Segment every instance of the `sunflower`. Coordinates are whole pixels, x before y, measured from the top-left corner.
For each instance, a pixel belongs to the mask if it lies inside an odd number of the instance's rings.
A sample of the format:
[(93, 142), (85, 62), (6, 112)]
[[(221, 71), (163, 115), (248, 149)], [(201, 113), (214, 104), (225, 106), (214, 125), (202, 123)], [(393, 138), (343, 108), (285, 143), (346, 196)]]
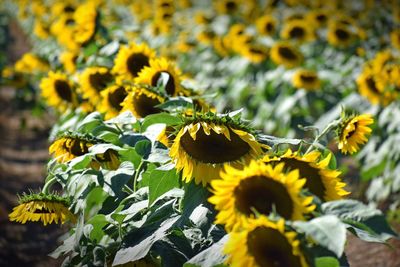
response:
[(119, 51), (114, 61), (114, 66), (112, 72), (120, 76), (125, 79), (132, 79), (136, 77), (139, 73), (145, 66), (149, 66), (150, 59), (151, 59), (155, 56), (155, 52), (146, 45), (144, 44), (138, 44), (132, 43), (128, 46), (123, 46)]
[(40, 72), (45, 72), (49, 70), (49, 66), (48, 63), (39, 57), (32, 53), (25, 53), (22, 57), (22, 58), (18, 60), (15, 64), (15, 71), (22, 73), (30, 74)]
[(59, 137), (53, 142), (49, 148), (49, 153), (54, 155), (56, 157), (57, 161), (61, 163), (65, 163), (75, 158), (83, 155), (89, 152), (89, 148), (94, 145), (98, 141), (93, 138), (87, 136), (77, 135), (73, 135), (68, 133)]
[(96, 29), (96, 22), (97, 14), (96, 5), (95, 1), (89, 1), (84, 4), (80, 5), (75, 11), (73, 16), (74, 16), (75, 25), (74, 28), (74, 41), (81, 45), (85, 44), (91, 40), (95, 33)]
[(122, 104), (124, 100), (128, 94), (127, 89), (125, 86), (121, 85), (112, 85), (106, 89), (101, 92), (101, 96), (102, 100), (100, 104), (97, 108), (101, 112), (105, 113), (105, 119), (107, 120), (112, 118), (118, 115), (122, 109)]
[(175, 132), (176, 131), (174, 127), (170, 126), (165, 126), (164, 128), (157, 137), (156, 140), (158, 141), (167, 147), (171, 147), (172, 144), (176, 135)]
[(50, 195), (41, 193), (39, 194), (35, 194), (23, 195), (19, 200), (19, 205), (13, 208), (13, 212), (9, 214), (9, 220), (19, 222), (24, 225), (28, 221), (36, 222), (41, 221), (45, 225), (53, 223), (59, 223), (63, 224), (68, 220), (74, 223), (76, 220), (75, 216), (68, 210), (69, 203), (67, 199), (54, 195)]
[(41, 39), (45, 39), (49, 38), (50, 32), (49, 24), (48, 26), (43, 20), (39, 19), (35, 19), (33, 32), (37, 37)]
[(196, 116), (179, 130), (170, 151), (170, 155), (175, 162), (177, 171), (183, 170), (182, 177), (184, 181), (189, 182), (194, 179), (196, 184), (202, 183), (204, 186), (213, 179), (219, 178), (219, 173), (225, 163), (238, 167), (249, 162), (252, 159), (259, 157), (262, 152), (262, 147), (250, 132), (235, 122), (229, 123), (216, 117), (210, 120), (204, 118), (197, 113)]
[(315, 90), (320, 88), (320, 81), (318, 77), (318, 74), (314, 71), (301, 69), (301, 70), (296, 71), (292, 79), (293, 86), (297, 88), (303, 88), (307, 90)]
[(135, 87), (128, 94), (125, 99), (122, 103), (122, 111), (126, 111), (128, 110), (132, 112), (135, 117), (139, 118), (143, 118), (148, 115), (158, 113), (162, 111), (162, 110), (156, 107), (158, 105), (164, 102), (165, 100), (163, 97), (152, 91), (148, 89), (140, 87)]
[(271, 36), (275, 33), (277, 25), (277, 22), (275, 18), (269, 15), (265, 15), (257, 19), (256, 24), (257, 29), (260, 34), (262, 35)]
[(220, 14), (231, 14), (235, 13), (239, 10), (239, 6), (240, 6), (239, 0), (222, 0), (220, 1), (215, 1), (215, 7), (216, 11)]
[(196, 38), (200, 44), (201, 43), (207, 45), (211, 45), (213, 41), (216, 36), (215, 32), (211, 29), (205, 29), (201, 31), (200, 31), (196, 37)]
[(43, 78), (40, 83), (41, 93), (46, 100), (49, 105), (61, 111), (63, 111), (70, 107), (77, 107), (77, 96), (74, 90), (72, 83), (65, 74), (58, 72), (54, 72), (50, 71), (47, 77)]
[(50, 28), (50, 32), (56, 37), (59, 44), (71, 51), (78, 51), (80, 47), (78, 43), (74, 41), (75, 37), (75, 28), (76, 22), (74, 18), (73, 14), (67, 13), (63, 13), (60, 17), (56, 17), (58, 18), (51, 24)]
[(329, 43), (334, 46), (344, 48), (350, 46), (354, 41), (355, 37), (354, 35), (347, 26), (341, 23), (331, 23), (328, 29), (327, 37), (328, 43)]
[(230, 237), (224, 248), (224, 252), (229, 255), (227, 262), (232, 267), (274, 266), (289, 267), (307, 267), (308, 265), (303, 254), (300, 249), (300, 241), (296, 239), (296, 232), (286, 232), (284, 219), (274, 223), (262, 216), (256, 219), (251, 219), (247, 221), (243, 231), (229, 233)]
[(78, 58), (78, 56), (77, 52), (70, 51), (66, 51), (62, 53), (61, 53), (59, 58), (60, 62), (63, 66), (66, 72), (70, 73), (71, 74), (75, 73), (76, 69), (76, 62)]
[(347, 153), (352, 154), (359, 150), (359, 145), (365, 144), (368, 140), (367, 135), (369, 135), (372, 131), (369, 125), (373, 124), (374, 120), (370, 114), (363, 114), (356, 116), (354, 115), (346, 118), (340, 126), (338, 132), (338, 136), (339, 140), (338, 147), (342, 153), (347, 154)]
[(226, 57), (230, 55), (231, 54), (231, 50), (229, 44), (229, 38), (226, 37), (228, 36), (217, 36), (213, 41), (213, 47), (218, 55), (222, 57)]
[(326, 10), (320, 9), (318, 10), (313, 10), (308, 13), (306, 17), (307, 20), (314, 26), (314, 25), (317, 27), (322, 27), (327, 25), (329, 17), (329, 12)]
[(390, 33), (391, 43), (393, 47), (400, 50), (400, 30), (398, 29), (396, 30), (395, 30)]
[(117, 170), (120, 164), (119, 156), (117, 151), (112, 149), (107, 149), (104, 153), (96, 154), (93, 159), (91, 163), (91, 167), (98, 170), (102, 167), (105, 169), (112, 170)]
[(304, 219), (304, 214), (312, 211), (315, 207), (312, 203), (312, 197), (304, 197), (300, 194), (303, 186), (307, 180), (299, 178), (299, 172), (296, 170), (285, 173), (283, 163), (274, 167), (261, 161), (252, 161), (242, 169), (237, 169), (227, 165), (224, 166), (224, 171), (220, 171), (221, 180), (213, 180), (211, 183), (213, 195), (209, 200), (219, 212), (216, 217), (216, 224), (224, 224), (227, 231), (242, 229), (247, 219), (255, 217), (255, 211), (263, 215), (267, 216), (274, 211), (287, 220), (300, 220)]
[(100, 96), (101, 91), (105, 89), (111, 81), (112, 81), (113, 77), (109, 69), (105, 67), (87, 67), (82, 73), (79, 77), (80, 86), (80, 90), (81, 90), (84, 98), (88, 99), (94, 105), (98, 104), (101, 100), (101, 94)]
[(282, 39), (291, 40), (293, 40), (301, 43), (313, 40), (315, 38), (313, 30), (310, 26), (307, 20), (292, 20), (294, 21), (287, 22), (284, 26), (281, 32), (281, 35)]
[(258, 44), (251, 44), (253, 43), (246, 45), (242, 46), (242, 48), (240, 51), (241, 55), (246, 58), (253, 63), (259, 63), (267, 59), (268, 55), (268, 49), (264, 45)]
[(139, 84), (149, 85), (155, 87), (157, 85), (162, 74), (168, 75), (168, 80), (165, 85), (165, 89), (166, 93), (170, 96), (175, 96), (179, 94), (182, 90), (181, 81), (181, 73), (179, 69), (170, 61), (164, 58), (158, 58), (156, 59), (151, 59), (148, 67), (144, 67), (135, 80), (136, 83)]
[(300, 65), (303, 60), (303, 56), (300, 51), (298, 51), (295, 47), (288, 43), (284, 42), (279, 42), (272, 46), (270, 53), (271, 54), (271, 58), (276, 64), (285, 66), (287, 68), (292, 68), (297, 66)]
[(313, 151), (302, 155), (298, 152), (292, 152), (289, 148), (281, 157), (270, 157), (266, 155), (263, 160), (268, 163), (275, 164), (284, 163), (287, 170), (298, 170), (301, 178), (306, 178), (306, 182), (304, 188), (308, 189), (313, 194), (323, 201), (329, 201), (338, 200), (349, 194), (344, 188), (347, 185), (338, 177), (342, 172), (335, 170), (330, 170), (328, 166), (331, 159), (331, 154), (320, 160), (321, 156), (321, 153), (317, 151)]

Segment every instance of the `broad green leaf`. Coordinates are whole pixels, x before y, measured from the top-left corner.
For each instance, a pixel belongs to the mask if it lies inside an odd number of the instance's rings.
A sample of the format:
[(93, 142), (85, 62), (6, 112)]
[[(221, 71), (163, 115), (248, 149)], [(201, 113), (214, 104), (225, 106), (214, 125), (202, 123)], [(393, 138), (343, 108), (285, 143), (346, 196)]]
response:
[(137, 120), (135, 116), (129, 111), (126, 111), (113, 118), (106, 121), (104, 122), (107, 124), (122, 124), (120, 125), (129, 124), (133, 124), (137, 122)]
[(380, 163), (367, 169), (364, 169), (361, 173), (361, 177), (363, 181), (368, 181), (382, 174), (385, 168), (387, 163), (386, 160), (382, 160)]
[(99, 242), (104, 235), (102, 228), (109, 223), (108, 222), (106, 219), (106, 216), (102, 214), (97, 214), (89, 220), (88, 220), (87, 224), (89, 224), (93, 225), (93, 227), (90, 233), (90, 239), (94, 240), (95, 242)]
[(180, 183), (179, 180), (179, 175), (177, 174), (175, 169), (172, 169), (167, 171), (155, 169), (151, 174), (150, 176), (149, 183), (149, 205), (150, 205), (160, 196), (170, 190), (174, 188), (179, 188)]
[(207, 249), (206, 249), (192, 258), (183, 265), (185, 267), (212, 267), (221, 264), (225, 261), (227, 257), (223, 252), (223, 248), (225, 244), (228, 240), (228, 235), (225, 235), (224, 237), (214, 244)]
[(315, 259), (315, 267), (340, 267), (339, 261), (335, 258), (331, 257), (320, 257)]
[(159, 113), (157, 114), (153, 114), (145, 117), (142, 124), (142, 131), (145, 131), (147, 128), (148, 127), (153, 124), (160, 123), (166, 124), (168, 126), (172, 125), (176, 125), (182, 123), (182, 120), (175, 115), (176, 116), (166, 113)]
[(151, 152), (151, 148), (152, 148), (151, 142), (147, 139), (146, 140), (142, 140), (138, 141), (135, 145), (135, 151), (144, 158), (147, 159)]
[(83, 53), (85, 56), (86, 57), (88, 57), (94, 54), (98, 51), (98, 47), (95, 42), (92, 42), (90, 43), (84, 48)]

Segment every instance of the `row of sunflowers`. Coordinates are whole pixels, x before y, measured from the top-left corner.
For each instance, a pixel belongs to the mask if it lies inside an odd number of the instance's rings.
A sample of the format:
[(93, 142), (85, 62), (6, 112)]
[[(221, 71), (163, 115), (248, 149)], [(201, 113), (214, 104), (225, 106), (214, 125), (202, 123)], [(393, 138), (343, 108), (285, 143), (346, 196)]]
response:
[[(223, 0), (219, 1), (162, 0), (142, 1), (114, 0), (60, 1), (42, 0), (5, 1), (2, 8), (8, 15), (16, 17), (31, 39), (33, 49), (12, 65), (2, 66), (2, 83), (16, 88), (16, 101), (30, 105), (31, 110), (53, 113), (57, 119), (50, 133), (49, 159), (43, 190), (21, 194), (19, 203), (9, 215), (11, 221), (67, 224), (70, 230), (60, 246), (50, 256), (64, 259), (64, 266), (349, 266), (345, 251), (347, 232), (367, 242), (384, 243), (396, 235), (386, 219), (397, 220), (400, 185), (398, 173), (400, 150), (396, 144), (400, 137), (399, 104), (400, 82), (400, 7), (396, 1), (316, 1), (306, 0), (260, 1)], [(359, 194), (368, 204), (357, 200)]]

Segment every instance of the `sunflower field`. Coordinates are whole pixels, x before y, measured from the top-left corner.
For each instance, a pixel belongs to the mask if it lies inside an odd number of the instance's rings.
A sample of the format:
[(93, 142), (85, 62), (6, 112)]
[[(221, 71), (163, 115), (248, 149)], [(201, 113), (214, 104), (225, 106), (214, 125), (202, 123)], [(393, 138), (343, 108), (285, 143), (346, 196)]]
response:
[[(311, 0), (146, 0), (4, 0), (0, 5), (0, 21), (15, 19), (29, 38), (31, 49), (13, 64), (8, 64), (6, 52), (0, 52), (1, 85), (15, 88), (14, 101), (45, 121), (47, 113), (54, 118), (49, 135), (49, 155), (42, 187), (18, 192), (19, 204), (9, 211), (8, 218), (12, 223), (57, 224), (67, 229), (57, 249), (48, 252), (51, 257), (61, 259), (62, 266), (122, 266), (211, 267), (215, 266), (320, 267), (350, 266), (346, 251), (349, 235), (364, 242), (386, 243), (399, 237), (400, 210), (400, 3), (396, 0), (339, 0), (333, 1)], [(1, 34), (0, 47), (10, 41), (5, 30)]]

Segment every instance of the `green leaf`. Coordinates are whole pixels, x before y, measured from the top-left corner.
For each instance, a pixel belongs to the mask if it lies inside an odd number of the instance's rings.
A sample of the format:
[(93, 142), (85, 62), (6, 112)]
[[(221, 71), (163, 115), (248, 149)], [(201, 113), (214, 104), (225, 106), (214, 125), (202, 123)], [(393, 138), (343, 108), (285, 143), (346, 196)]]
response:
[(157, 114), (153, 114), (145, 117), (142, 124), (142, 131), (145, 131), (150, 125), (158, 123), (163, 123), (167, 125), (168, 126), (173, 125), (177, 125), (183, 122), (182, 121), (182, 120), (176, 116), (168, 114), (169, 113), (159, 113)]
[(102, 214), (98, 214), (88, 220), (87, 224), (91, 224), (93, 227), (90, 233), (90, 239), (91, 239), (97, 243), (101, 240), (104, 235), (102, 228), (109, 223), (108, 222), (106, 219), (106, 216)]
[(312, 238), (315, 242), (333, 252), (337, 257), (341, 257), (343, 253), (346, 239), (346, 230), (345, 226), (336, 216), (332, 215), (324, 215), (326, 216), (319, 217), (307, 222), (296, 221), (293, 224), (299, 231), (305, 233), (307, 236)]
[(320, 257), (315, 259), (315, 267), (340, 267), (339, 261), (335, 258), (331, 257)]
[(362, 181), (368, 181), (382, 174), (386, 166), (386, 160), (382, 160), (380, 163), (367, 169), (364, 169), (361, 173), (361, 177)]
[(223, 264), (227, 257), (223, 252), (223, 248), (225, 244), (228, 240), (228, 235), (226, 235), (210, 247), (206, 249), (192, 258), (183, 265), (185, 267), (193, 267), (191, 266), (200, 267), (212, 267), (221, 264)]
[(149, 183), (149, 206), (160, 196), (165, 193), (174, 188), (179, 188), (180, 183), (178, 174), (177, 174), (175, 169), (173, 169), (166, 171), (156, 169), (151, 173)]
[(83, 53), (85, 57), (88, 57), (94, 54), (98, 51), (98, 47), (95, 42), (92, 42), (90, 43), (84, 48)]
[(132, 111), (126, 111), (122, 113), (121, 113), (117, 116), (109, 120), (105, 121), (106, 124), (122, 124), (120, 125), (129, 124), (133, 124), (137, 122), (137, 120), (135, 116), (130, 112)]
[(85, 132), (90, 132), (96, 127), (103, 124), (101, 114), (98, 112), (93, 112), (89, 114), (78, 124), (77, 128), (79, 132), (80, 131)]
[(191, 99), (186, 97), (179, 96), (179, 97), (170, 98), (169, 100), (163, 103), (156, 106), (158, 108), (168, 110), (172, 110), (177, 108), (181, 108), (192, 107), (193, 103)]
[(144, 158), (147, 159), (150, 154), (152, 146), (150, 141), (148, 140), (140, 140), (142, 141), (138, 141), (135, 145), (135, 151)]

